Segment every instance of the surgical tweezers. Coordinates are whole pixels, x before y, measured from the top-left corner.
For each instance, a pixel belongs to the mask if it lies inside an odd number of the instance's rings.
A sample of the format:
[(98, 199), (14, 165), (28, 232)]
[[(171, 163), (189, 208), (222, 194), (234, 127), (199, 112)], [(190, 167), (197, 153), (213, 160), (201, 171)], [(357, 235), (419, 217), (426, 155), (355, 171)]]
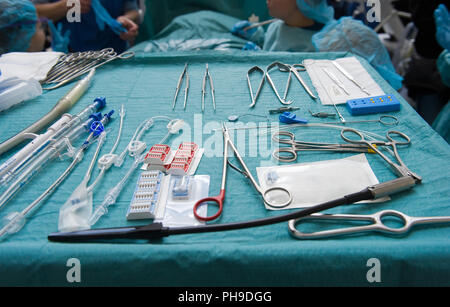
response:
[(215, 100), (214, 87), (211, 75), (209, 72), (208, 64), (206, 64), (206, 69), (205, 74), (203, 78), (202, 89), (202, 111), (203, 113), (205, 108), (205, 104), (206, 84), (208, 78), (210, 83), (212, 99), (214, 111), (216, 110), (216, 104)]
[[(434, 217), (411, 217), (395, 210), (384, 210), (371, 215), (334, 214), (315, 214), (302, 218), (289, 221), (289, 231), (292, 236), (298, 239), (316, 239), (361, 233), (373, 231), (397, 235), (403, 235), (410, 231), (413, 226), (425, 224), (450, 223), (450, 216)], [(296, 228), (299, 223), (313, 220), (341, 220), (365, 222), (372, 222), (367, 225), (320, 231), (319, 232), (303, 233)], [(382, 220), (387, 217), (397, 217), (402, 223), (402, 227), (396, 228), (387, 226)]]
[(183, 80), (184, 76), (186, 76), (186, 80), (184, 92), (185, 92), (184, 99), (184, 110), (186, 107), (187, 99), (189, 87), (189, 76), (187, 72), (187, 69), (188, 63), (186, 63), (184, 69), (181, 74), (178, 80), (176, 91), (173, 102), (173, 106), (172, 109), (175, 109), (176, 102), (179, 91), (181, 87), (181, 84)]

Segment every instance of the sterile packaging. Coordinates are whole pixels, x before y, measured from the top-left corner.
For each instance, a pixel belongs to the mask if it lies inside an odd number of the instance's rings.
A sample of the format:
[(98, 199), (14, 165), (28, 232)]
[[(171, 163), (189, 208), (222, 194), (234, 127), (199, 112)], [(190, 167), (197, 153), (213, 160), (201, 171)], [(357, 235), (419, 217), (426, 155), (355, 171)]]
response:
[(3, 54), (0, 58), (0, 112), (24, 101), (32, 99), (38, 96), (42, 95), (42, 88), (39, 82), (44, 79), (51, 68), (55, 65), (62, 53), (56, 52), (14, 52)]
[(168, 185), (168, 178), (160, 171), (143, 171), (140, 175), (126, 216), (127, 220), (149, 219), (153, 219), (161, 216), (161, 204), (165, 203), (167, 197)]
[[(310, 207), (318, 204), (336, 199), (362, 190), (372, 185), (379, 183), (368, 162), (365, 154), (361, 154), (342, 159), (322, 161), (309, 163), (304, 163), (281, 166), (261, 167), (257, 168), (257, 176), (262, 189), (264, 190), (274, 187), (281, 187), (287, 189), (292, 194), (293, 200), (291, 204), (281, 209), (289, 209)], [(266, 209), (275, 210), (277, 209), (266, 205)], [(383, 198), (376, 201), (385, 201), (390, 198)], [(275, 193), (270, 197), (276, 197)]]
[(14, 77), (4, 82), (0, 82), (0, 112), (6, 110), (15, 105), (42, 95), (42, 88), (39, 82), (33, 79), (23, 80)]
[[(195, 203), (201, 199), (208, 197), (209, 193), (210, 176), (206, 175), (184, 176), (179, 176), (169, 175), (170, 179), (167, 200), (165, 204), (164, 213), (162, 218), (155, 219), (155, 222), (162, 222), (165, 227), (182, 227), (204, 225), (204, 222), (197, 220), (194, 215), (193, 210)], [(207, 216), (207, 206), (205, 205), (198, 208), (197, 213), (202, 216)]]
[(88, 222), (90, 217), (91, 217), (93, 205), (93, 193), (87, 190), (87, 182), (83, 182), (85, 183), (80, 184), (66, 202), (60, 209), (58, 228), (59, 232), (76, 231), (91, 228)]
[[(303, 63), (323, 105), (343, 104), (352, 99), (356, 99), (364, 97), (368, 97), (367, 93), (363, 92), (359, 87), (350, 80), (329, 60), (322, 60), (306, 59)], [(377, 83), (373, 79), (356, 57), (347, 57), (333, 60), (342, 66), (357, 82), (364, 86), (371, 95), (369, 96), (378, 96), (385, 95), (385, 93)], [(348, 94), (334, 82), (326, 72), (329, 72), (336, 77), (348, 92)]]

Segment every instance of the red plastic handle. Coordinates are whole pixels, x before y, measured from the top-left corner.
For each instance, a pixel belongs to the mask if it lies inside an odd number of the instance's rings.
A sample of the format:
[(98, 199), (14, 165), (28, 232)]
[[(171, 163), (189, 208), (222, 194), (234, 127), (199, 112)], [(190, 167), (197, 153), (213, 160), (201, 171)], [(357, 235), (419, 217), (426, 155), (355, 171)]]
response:
[[(198, 220), (203, 221), (211, 221), (217, 219), (221, 214), (223, 210), (223, 204), (225, 197), (225, 190), (221, 190), (219, 195), (214, 197), (210, 197), (199, 200), (194, 206), (193, 211), (194, 215)], [(208, 217), (203, 217), (199, 215), (198, 215), (197, 211), (198, 207), (204, 203), (207, 202), (212, 202), (216, 203), (219, 207), (219, 209), (215, 215)]]

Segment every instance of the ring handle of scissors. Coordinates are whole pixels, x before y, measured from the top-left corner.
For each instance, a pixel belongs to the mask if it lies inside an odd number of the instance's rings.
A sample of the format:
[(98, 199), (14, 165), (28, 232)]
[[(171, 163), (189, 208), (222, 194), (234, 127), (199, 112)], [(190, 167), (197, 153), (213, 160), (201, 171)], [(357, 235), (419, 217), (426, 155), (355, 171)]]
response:
[[(352, 128), (344, 128), (346, 129), (342, 129), (341, 134), (342, 139), (346, 141), (347, 143), (356, 144), (367, 144), (368, 146), (372, 144), (372, 142), (370, 142), (365, 139), (363, 134), (359, 131)], [(345, 133), (350, 133), (355, 134), (360, 138), (358, 139), (351, 139), (346, 136), (345, 137)]]
[[(286, 189), (282, 187), (272, 187), (262, 192), (263, 199), (266, 205), (275, 209), (280, 209), (284, 208), (288, 206), (292, 203), (293, 199), (292, 194)], [(288, 198), (285, 202), (279, 203), (275, 203), (269, 199), (268, 195), (274, 191), (281, 191), (286, 194)]]
[(298, 157), (298, 155), (296, 151), (295, 151), (293, 147), (281, 147), (279, 148), (274, 150), (272, 154), (273, 158), (281, 162), (285, 163), (289, 163), (297, 161)]
[(379, 123), (386, 126), (397, 126), (399, 123), (399, 121), (397, 117), (390, 115), (381, 115), (379, 119)]
[[(392, 143), (398, 145), (409, 145), (411, 142), (410, 138), (405, 134), (401, 132), (397, 131), (391, 131), (393, 130), (386, 132), (386, 138)], [(394, 139), (392, 135), (397, 135), (401, 137), (405, 141), (398, 141)]]
[[(225, 197), (225, 191), (226, 190), (222, 189), (219, 195), (214, 197), (208, 197), (200, 200), (194, 205), (193, 212), (196, 219), (206, 222), (207, 221), (211, 221), (217, 219), (222, 213), (223, 209), (223, 205)], [(208, 217), (204, 217), (199, 215), (197, 211), (200, 206), (207, 202), (211, 202), (216, 203), (219, 207), (218, 211), (213, 215)]]
[(295, 136), (293, 133), (286, 131), (278, 131), (272, 135), (272, 140), (275, 142), (282, 144), (289, 144), (293, 145), (295, 140)]
[(127, 51), (125, 52), (124, 52), (120, 54), (115, 56), (114, 58), (125, 59), (129, 59), (134, 57), (135, 56), (135, 52), (133, 51)]

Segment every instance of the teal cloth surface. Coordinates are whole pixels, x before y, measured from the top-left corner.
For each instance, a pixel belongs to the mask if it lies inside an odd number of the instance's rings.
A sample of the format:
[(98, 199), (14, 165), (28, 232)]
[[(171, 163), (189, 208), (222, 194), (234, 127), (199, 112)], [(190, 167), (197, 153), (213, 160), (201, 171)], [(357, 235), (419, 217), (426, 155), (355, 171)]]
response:
[(264, 44), (263, 49), (267, 51), (275, 51), (306, 52), (314, 52), (315, 49), (312, 43), (312, 36), (319, 31), (317, 29), (316, 31), (302, 28), (292, 27), (285, 24), (283, 20), (279, 20), (269, 25), (264, 38)]
[[(372, 286), (365, 277), (368, 271), (367, 262), (370, 258), (379, 258), (381, 266), (381, 286), (412, 285), (450, 285), (450, 227), (446, 225), (419, 226), (402, 238), (375, 233), (349, 237), (310, 241), (299, 241), (289, 237), (287, 223), (237, 231), (174, 236), (151, 242), (115, 242), (80, 244), (51, 243), (47, 239), (48, 234), (57, 231), (59, 209), (82, 180), (95, 149), (91, 147), (84, 159), (56, 191), (39, 208), (21, 231), (0, 244), (0, 285), (5, 286), (135, 286), (139, 285), (156, 286)], [(257, 114), (268, 115), (267, 110), (281, 107), (270, 86), (266, 84), (254, 109), (249, 110), (250, 98), (246, 81), (246, 72), (255, 65), (265, 67), (276, 60), (287, 63), (301, 63), (305, 58), (330, 59), (350, 55), (341, 53), (280, 53), (210, 52), (204, 51), (185, 53), (138, 54), (135, 59), (113, 62), (97, 70), (92, 86), (69, 113), (76, 114), (100, 95), (107, 97), (107, 107), (104, 112), (112, 108), (117, 110), (123, 102), (127, 111), (119, 152), (123, 150), (140, 122), (148, 117), (162, 115), (184, 119), (192, 128), (185, 135), (193, 135), (193, 141), (207, 149), (196, 173), (211, 175), (210, 196), (219, 193), (222, 165), (222, 136), (220, 131), (212, 138), (211, 129), (219, 128), (229, 115)], [(368, 71), (386, 92), (394, 94), (402, 103), (401, 111), (393, 113), (401, 122), (395, 129), (410, 135), (412, 146), (398, 150), (408, 168), (423, 176), (423, 183), (412, 190), (394, 196), (387, 203), (345, 206), (328, 211), (336, 213), (371, 214), (384, 209), (394, 209), (412, 216), (450, 216), (450, 147), (388, 84), (368, 63), (360, 59)], [(265, 210), (259, 195), (245, 177), (228, 168), (227, 196), (223, 214), (218, 223), (243, 221), (281, 214)], [(72, 87), (72, 83), (0, 114), (0, 141), (7, 139), (45, 114)], [(53, 162), (0, 211), (1, 218), (10, 212), (21, 210), (45, 190), (69, 164), (69, 160)], [(139, 172), (135, 172), (116, 203), (94, 228), (115, 227), (145, 223), (127, 222), (125, 216)], [(333, 107), (321, 105), (311, 99), (294, 78), (288, 97), (294, 99), (293, 106), (302, 108), (297, 114), (314, 122), (322, 122), (310, 116), (308, 112), (334, 112)], [(131, 163), (129, 156), (121, 169), (111, 168), (94, 193), (94, 204), (98, 206), (106, 193), (127, 171)], [(238, 147), (254, 176), (259, 165), (276, 164), (267, 153), (263, 158), (251, 154), (257, 143), (245, 133), (246, 148)], [(183, 91), (179, 96), (176, 108), (172, 112), (172, 103), (178, 78), (186, 62), (189, 62), (190, 89), (186, 111), (182, 109)], [(206, 111), (201, 114), (201, 86), (206, 62), (214, 81), (217, 111), (213, 112), (210, 91), (206, 97)], [(342, 141), (337, 130), (296, 129), (296, 137), (316, 141)], [(379, 156), (366, 156), (380, 183), (396, 177)], [(69, 258), (79, 258), (81, 266), (81, 283), (69, 283), (66, 279)], [(332, 153), (304, 153), (298, 163), (343, 158), (351, 155)], [(168, 130), (159, 122), (143, 137), (147, 144), (158, 142)], [(118, 117), (108, 126), (111, 130), (101, 154), (109, 152), (116, 137), (119, 121)], [(355, 124), (350, 126), (384, 135), (391, 128), (375, 124)], [(279, 90), (284, 91), (286, 74), (275, 72), (271, 75)], [(338, 106), (345, 119), (377, 119), (379, 114), (353, 118), (343, 106)], [(0, 156), (1, 164), (15, 152)], [(307, 83), (313, 87), (306, 73), (300, 72)], [(244, 117), (243, 121), (260, 121), (256, 118)], [(179, 144), (179, 138), (171, 138), (175, 145)], [(272, 115), (270, 121), (277, 122), (277, 115)], [(255, 90), (259, 80), (253, 79)], [(214, 148), (218, 155), (210, 154)]]
[(178, 16), (195, 12), (202, 10), (208, 10), (213, 11), (234, 17), (240, 19), (247, 19), (253, 15), (258, 16), (261, 22), (270, 18), (268, 12), (266, 2), (259, 0), (217, 0), (213, 1), (205, 0), (145, 0), (146, 12), (143, 23), (141, 24), (137, 43), (151, 39), (168, 25), (172, 20)]
[(234, 17), (211, 11), (200, 11), (176, 17), (173, 21), (152, 39), (141, 43), (133, 47), (134, 51), (151, 52), (183, 51), (190, 50), (217, 50), (242, 49), (247, 41), (230, 33), (230, 30), (239, 19)]

